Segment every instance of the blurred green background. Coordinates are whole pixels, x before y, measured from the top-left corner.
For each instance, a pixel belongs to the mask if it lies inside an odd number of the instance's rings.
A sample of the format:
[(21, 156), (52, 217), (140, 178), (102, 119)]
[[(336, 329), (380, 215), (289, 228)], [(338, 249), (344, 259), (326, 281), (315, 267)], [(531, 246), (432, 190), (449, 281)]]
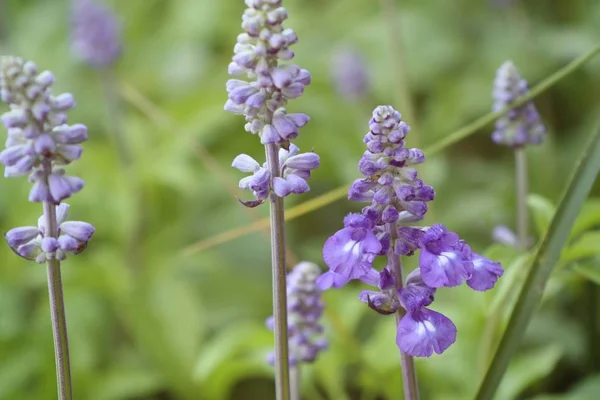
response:
[[(230, 167), (232, 159), (242, 151), (261, 160), (264, 152), (256, 137), (244, 133), (243, 118), (223, 112), (227, 71), (244, 6), (243, 0), (108, 0), (123, 24), (123, 53), (116, 66), (119, 100), (117, 117), (110, 117), (101, 72), (78, 61), (69, 50), (69, 2), (65, 0), (1, 0), (2, 53), (20, 56), (56, 73), (55, 92), (71, 91), (79, 105), (70, 115), (70, 122), (87, 124), (90, 136), (82, 159), (68, 169), (87, 181), (84, 190), (70, 199), (72, 219), (89, 221), (98, 229), (86, 252), (65, 262), (63, 272), (75, 398), (95, 400), (138, 399), (273, 399), (272, 369), (263, 362), (274, 341), (263, 320), (272, 313), (268, 234), (260, 231), (193, 254), (182, 254), (184, 247), (267, 215), (267, 206), (245, 210), (234, 198), (242, 174)], [(286, 26), (297, 31), (296, 62), (311, 71), (313, 79), (304, 96), (290, 104), (289, 109), (312, 116), (296, 143), (304, 150), (316, 149), (323, 163), (310, 182), (312, 192), (285, 200), (290, 207), (350, 182), (358, 176), (357, 166), (371, 110), (378, 104), (394, 104), (413, 127), (409, 145), (426, 147), (491, 109), (491, 89), (497, 66), (511, 58), (532, 86), (600, 41), (600, 1), (499, 0), (397, 1), (393, 13), (374, 0), (284, 0), (290, 16)], [(491, 242), (491, 231), (498, 223), (514, 227), (513, 157), (511, 151), (491, 144), (490, 127), (428, 159), (420, 173), (438, 192), (426, 223), (442, 222), (465, 238), (474, 249), (502, 261), (507, 272), (497, 290), (483, 294), (465, 288), (439, 293), (433, 307), (452, 318), (459, 330), (458, 342), (442, 355), (416, 361), (423, 399), (465, 399), (474, 395), (526, 272), (526, 257)], [(547, 289), (546, 296), (498, 392), (497, 399), (600, 399), (599, 254), (600, 200), (590, 199)], [(324, 294), (328, 312), (324, 321), (331, 348), (302, 373), (305, 399), (396, 399), (403, 398), (392, 319), (375, 314), (357, 300), (359, 285)], [(0, 250), (0, 400), (56, 399), (53, 350), (44, 267), (16, 258), (5, 245)], [(542, 146), (529, 149), (535, 235), (539, 238), (600, 110), (600, 59), (595, 59), (535, 100), (550, 133)], [(343, 215), (361, 206), (342, 200), (287, 223), (290, 258), (321, 263), (321, 247), (326, 238), (342, 226)], [(34, 224), (42, 209), (26, 201), (30, 185), (23, 179), (0, 180), (0, 227), (4, 232), (16, 226)], [(352, 48), (364, 57), (368, 78), (367, 93), (354, 100), (337, 92), (334, 58), (340, 48)], [(111, 136), (121, 132), (134, 161), (128, 168), (119, 161)]]

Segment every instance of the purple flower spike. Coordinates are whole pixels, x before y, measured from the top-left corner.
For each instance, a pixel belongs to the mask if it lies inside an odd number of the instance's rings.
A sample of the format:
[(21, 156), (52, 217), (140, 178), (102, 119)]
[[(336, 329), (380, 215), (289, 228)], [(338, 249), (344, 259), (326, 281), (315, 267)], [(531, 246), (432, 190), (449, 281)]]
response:
[(470, 278), (473, 272), (473, 264), (470, 259), (470, 250), (466, 244), (462, 242), (456, 233), (446, 231), (445, 226), (437, 224), (431, 227), (424, 233), (421, 239), (421, 251), (419, 259), (422, 279), (428, 286), (436, 288), (458, 286), (464, 281)]
[(434, 352), (440, 354), (448, 348), (456, 341), (457, 331), (456, 327), (451, 320), (439, 313), (426, 308), (422, 308), (414, 311), (409, 311), (398, 324), (396, 342), (399, 348), (408, 355), (419, 357), (430, 357)]
[(331, 237), (326, 242), (323, 249), (323, 258), (328, 267), (337, 274), (349, 279), (359, 279), (370, 271), (375, 255), (381, 250), (381, 244), (372, 231), (371, 223), (367, 218), (357, 214), (352, 214), (346, 217), (345, 228), (337, 232)]
[(332, 61), (332, 76), (333, 82), (338, 93), (343, 97), (353, 100), (357, 100), (361, 98), (366, 94), (369, 84), (367, 70), (363, 56), (357, 50), (350, 48), (342, 48), (336, 52)]
[[(372, 288), (360, 293), (359, 300), (378, 313), (385, 315), (395, 313), (402, 308), (406, 311), (397, 326), (397, 344), (401, 351), (412, 356), (427, 357), (444, 351), (456, 340), (457, 330), (451, 320), (439, 313), (429, 309), (438, 288), (456, 286), (465, 281), (472, 288), (479, 291), (491, 289), (503, 272), (499, 264), (470, 251), (470, 247), (453, 232), (448, 232), (443, 225), (437, 224), (430, 227), (413, 226), (422, 220), (428, 208), (427, 203), (435, 199), (435, 190), (420, 179), (414, 166), (424, 162), (425, 156), (420, 149), (407, 149), (404, 142), (411, 128), (401, 119), (401, 114), (390, 106), (379, 106), (373, 112), (364, 141), (367, 147), (359, 162), (359, 170), (365, 176), (353, 182), (347, 194), (350, 201), (371, 203), (362, 209), (362, 215), (349, 213), (344, 220), (344, 227), (325, 241), (322, 258), (330, 269), (319, 278), (318, 283), (322, 289), (338, 288), (355, 278)], [(404, 287), (396, 290), (398, 257), (411, 256), (418, 252), (420, 266), (408, 275)], [(386, 269), (379, 271), (372, 267), (377, 256), (388, 257)]]
[[(317, 265), (307, 262), (300, 262), (287, 276), (288, 333), (290, 364), (305, 363), (313, 362), (321, 351), (327, 348), (327, 343), (322, 334), (324, 329), (319, 322), (324, 306), (321, 299), (321, 290), (318, 283), (320, 271)], [(273, 317), (269, 317), (266, 322), (268, 329), (273, 330)], [(266, 359), (273, 365), (274, 358), (272, 352)]]
[(96, 0), (74, 0), (72, 20), (71, 43), (73, 52), (82, 60), (92, 66), (97, 67), (104, 67), (113, 63), (118, 58), (121, 53), (120, 37), (120, 30), (119, 23), (114, 13), (107, 6)]
[[(541, 120), (537, 110), (533, 102), (529, 101), (524, 104), (511, 110), (505, 115), (497, 120), (496, 124), (496, 128), (492, 135), (493, 141), (498, 144), (502, 144), (511, 147), (521, 147), (527, 144), (540, 144), (545, 133), (546, 129)], [(493, 111), (500, 111), (511, 104), (529, 93), (527, 82), (521, 77), (518, 71), (512, 62), (506, 61), (498, 70), (494, 86), (493, 95), (495, 102), (493, 107)]]
[[(308, 123), (309, 117), (302, 113), (288, 113), (286, 109), (288, 101), (302, 95), (306, 86), (311, 83), (310, 72), (292, 63), (281, 64), (282, 61), (291, 61), (295, 55), (289, 48), (299, 40), (293, 30), (281, 26), (287, 18), (287, 11), (281, 5), (281, 1), (263, 0), (248, 0), (246, 9), (242, 18), (242, 28), (246, 31), (238, 36), (231, 62), (228, 67), (228, 72), (232, 75), (246, 75), (246, 80), (238, 79), (227, 80), (226, 87), (228, 98), (224, 107), (227, 111), (245, 116), (246, 122), (245, 128), (247, 132), (258, 135), (262, 144), (269, 147), (276, 145), (280, 150), (280, 172), (266, 163), (261, 167), (270, 170), (268, 185), (261, 186), (260, 190), (252, 189), (243, 178), (239, 187), (253, 190), (258, 201), (241, 202), (249, 206), (259, 205), (272, 193), (280, 197), (304, 193), (310, 190), (308, 183), (311, 170), (317, 168), (320, 162), (319, 158), (315, 153), (298, 154), (297, 147), (289, 142), (298, 137), (301, 128)], [(259, 170), (255, 164), (250, 170), (243, 171), (257, 174)]]
[(467, 280), (467, 285), (473, 289), (479, 291), (485, 291), (493, 288), (495, 285), (499, 277), (503, 275), (503, 270), (500, 263), (492, 261), (476, 253), (473, 253), (471, 258), (474, 268), (471, 278)]
[(29, 194), (30, 202), (46, 202), (44, 210), (48, 210), (47, 206), (56, 207), (56, 214), (45, 213), (38, 222), (38, 227), (15, 228), (7, 233), (6, 238), (9, 245), (19, 256), (40, 263), (50, 260), (64, 260), (69, 252), (76, 254), (84, 249), (94, 229), (90, 224), (82, 222), (65, 223), (65, 228), (77, 243), (70, 243), (67, 250), (62, 248), (55, 232), (48, 232), (46, 228), (47, 220), (52, 224), (61, 225), (66, 217), (68, 205), (59, 203), (84, 187), (83, 179), (67, 175), (62, 167), (80, 158), (82, 151), (81, 143), (87, 139), (87, 128), (82, 124), (67, 125), (67, 112), (76, 105), (72, 95), (68, 93), (53, 95), (52, 86), (55, 80), (53, 74), (48, 71), (39, 72), (36, 64), (13, 57), (1, 57), (0, 62), (0, 96), (3, 102), (7, 103), (12, 110), (2, 115), (5, 125), (9, 127), (5, 150), (0, 153), (0, 160), (5, 166), (5, 177), (29, 176), (29, 180), (33, 185)]

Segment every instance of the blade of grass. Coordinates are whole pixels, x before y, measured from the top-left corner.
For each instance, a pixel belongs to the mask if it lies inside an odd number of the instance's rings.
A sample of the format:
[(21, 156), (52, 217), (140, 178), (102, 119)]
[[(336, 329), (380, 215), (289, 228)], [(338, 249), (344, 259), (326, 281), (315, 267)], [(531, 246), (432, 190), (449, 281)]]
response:
[[(600, 44), (591, 50), (557, 71), (533, 88), (530, 93), (501, 111), (489, 113), (448, 135), (443, 139), (424, 149), (424, 153), (429, 157), (437, 154), (453, 144), (475, 133), (512, 109), (532, 99), (546, 90), (562, 79), (575, 71), (600, 52)], [(227, 242), (268, 227), (268, 217), (248, 225), (235, 228), (187, 246), (182, 250), (182, 254), (188, 256), (207, 249)], [(286, 221), (293, 219), (331, 204), (345, 197), (347, 190), (347, 184), (320, 195), (286, 211)]]
[(600, 124), (586, 146), (560, 202), (549, 228), (537, 252), (503, 336), (476, 396), (476, 400), (487, 400), (492, 399), (499, 385), (511, 359), (517, 349), (521, 339), (533, 314), (541, 300), (545, 286), (553, 268), (559, 258), (561, 251), (569, 236), (570, 231), (581, 208), (588, 195), (600, 169)]

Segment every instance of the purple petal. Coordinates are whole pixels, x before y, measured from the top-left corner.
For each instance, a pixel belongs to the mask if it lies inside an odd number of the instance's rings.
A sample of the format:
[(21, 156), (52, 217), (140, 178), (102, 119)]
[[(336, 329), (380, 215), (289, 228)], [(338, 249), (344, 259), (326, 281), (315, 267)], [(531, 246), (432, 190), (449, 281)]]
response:
[(250, 156), (245, 154), (241, 154), (236, 156), (232, 164), (233, 167), (243, 172), (247, 172), (252, 173), (257, 171), (260, 167), (259, 163), (254, 159)]
[(62, 223), (59, 227), (60, 232), (64, 233), (80, 241), (81, 242), (85, 242), (89, 241), (95, 231), (94, 227), (90, 224), (85, 222), (77, 221), (68, 221)]
[(479, 291), (485, 291), (493, 288), (499, 277), (503, 275), (503, 270), (500, 263), (488, 259), (476, 253), (472, 253), (472, 261), (474, 269), (471, 278), (467, 280), (467, 285), (473, 289)]
[(451, 287), (460, 285), (463, 281), (470, 278), (473, 271), (473, 264), (460, 253), (456, 251), (445, 251), (438, 255), (429, 252), (425, 249), (421, 249), (419, 261), (420, 265), (422, 280), (429, 286), (434, 288), (445, 287)]
[(368, 230), (351, 228), (344, 228), (336, 233), (326, 241), (323, 250), (323, 258), (326, 264), (333, 271), (350, 279), (358, 279), (369, 272), (372, 267), (372, 262), (374, 255), (378, 253), (381, 248), (381, 244), (372, 232)]
[(307, 170), (311, 170), (319, 167), (320, 161), (320, 157), (315, 153), (312, 152), (308, 153), (304, 153), (289, 157), (285, 163), (285, 166), (289, 168)]
[(80, 243), (76, 239), (69, 235), (61, 235), (58, 239), (58, 243), (61, 249), (66, 252), (72, 252), (76, 250), (80, 247)]
[(69, 204), (63, 202), (57, 206), (56, 207), (56, 216), (58, 225), (59, 225), (66, 220), (68, 215), (68, 211), (70, 207)]
[(23, 156), (24, 158), (24, 153), (25, 145), (17, 145), (11, 146), (3, 150), (0, 154), (0, 162), (6, 166), (10, 166), (15, 165)]
[(59, 175), (53, 173), (49, 175), (48, 180), (49, 192), (54, 201), (59, 202), (62, 200), (71, 196), (72, 192), (69, 182)]
[(280, 139), (278, 132), (271, 124), (266, 124), (263, 128), (260, 136), (261, 138), (261, 143), (264, 144), (275, 143), (279, 141)]
[(306, 114), (300, 113), (292, 113), (286, 115), (288, 120), (289, 120), (295, 124), (299, 128), (304, 126), (309, 122), (310, 118)]
[(332, 288), (336, 289), (341, 287), (350, 281), (347, 277), (337, 274), (331, 270), (324, 273), (316, 279), (316, 284), (319, 289), (323, 291)]
[(55, 251), (59, 248), (59, 245), (57, 239), (53, 237), (46, 237), (42, 239), (41, 243), (41, 247), (43, 251), (47, 253), (51, 253)]
[(66, 163), (70, 163), (80, 158), (83, 151), (83, 148), (79, 145), (61, 145), (58, 149), (58, 153), (61, 157)]
[(273, 180), (273, 190), (277, 196), (282, 197), (288, 196), (292, 191), (292, 187), (290, 183), (285, 179), (280, 177), (275, 177)]
[(87, 126), (80, 124), (76, 124), (72, 126), (63, 125), (58, 127), (53, 130), (52, 135), (56, 141), (62, 144), (78, 144), (88, 139), (87, 130)]
[(39, 179), (40, 180), (36, 180), (33, 186), (30, 191), (29, 196), (29, 202), (36, 202), (53, 201), (50, 197), (48, 187), (43, 180)]
[(36, 227), (32, 226), (28, 226), (24, 227), (20, 227), (9, 230), (6, 234), (5, 237), (10, 247), (14, 247), (22, 245), (29, 242), (34, 239), (41, 234), (40, 230)]
[(272, 120), (272, 123), (279, 135), (281, 137), (285, 139), (292, 139), (298, 136), (298, 129), (295, 124), (286, 118), (285, 114), (279, 113), (275, 113)]
[(457, 329), (450, 319), (439, 313), (425, 308), (416, 311), (407, 313), (402, 319), (398, 325), (397, 330), (396, 342), (401, 351), (409, 355), (419, 357), (428, 357), (435, 353), (440, 354), (448, 348), (456, 341)]
[(291, 187), (291, 191), (296, 194), (299, 194), (307, 192), (310, 190), (309, 186), (306, 181), (302, 178), (296, 175), (292, 174), (291, 174), (287, 176), (287, 180)]

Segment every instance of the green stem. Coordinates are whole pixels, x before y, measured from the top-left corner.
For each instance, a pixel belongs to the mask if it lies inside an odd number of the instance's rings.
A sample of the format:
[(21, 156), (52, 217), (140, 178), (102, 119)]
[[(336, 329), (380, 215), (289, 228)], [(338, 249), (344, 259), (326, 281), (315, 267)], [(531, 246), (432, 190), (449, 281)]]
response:
[(290, 384), (291, 400), (301, 400), (301, 373), (300, 364), (296, 364), (296, 365), (290, 368)]
[(541, 301), (544, 289), (551, 272), (559, 257), (561, 250), (567, 241), (572, 226), (584, 202), (588, 195), (600, 169), (600, 127), (596, 131), (585, 148), (565, 191), (542, 243), (536, 253), (535, 257), (511, 315), (506, 329), (476, 396), (476, 400), (487, 400), (492, 399), (511, 359), (517, 349), (521, 339), (533, 314)]
[(527, 206), (528, 184), (528, 175), (527, 156), (525, 147), (515, 149), (516, 190), (517, 204), (517, 234), (520, 248), (524, 251), (528, 248), (529, 237), (528, 228), (528, 211)]
[[(73, 400), (69, 353), (66, 319), (61, 278), (60, 262), (55, 259), (47, 260), (47, 273), (50, 311), (54, 344), (56, 368), (58, 397), (59, 400)], [(52, 203), (44, 202), (43, 207), (45, 226), (44, 237), (58, 237), (58, 227), (56, 213), (56, 206)], [(42, 166), (47, 180), (51, 170), (51, 165), (49, 161)]]
[[(276, 395), (277, 400), (290, 400), (290, 392), (289, 364), (288, 349), (287, 310), (285, 243), (284, 200), (273, 192), (269, 195), (270, 205), (271, 249), (273, 289), (273, 305), (275, 348), (275, 373)], [(266, 149), (266, 155), (268, 167), (271, 174), (271, 180), (280, 176), (279, 155), (279, 150), (276, 144), (267, 144)]]
[(104, 88), (108, 111), (108, 116), (107, 120), (108, 128), (116, 150), (118, 158), (122, 166), (129, 169), (131, 162), (131, 157), (129, 149), (122, 131), (120, 129), (119, 107), (118, 106), (119, 100), (117, 88), (117, 80), (115, 75), (114, 66), (111, 65), (101, 70), (102, 81)]
[[(400, 352), (400, 357), (401, 371), (403, 379), (404, 395), (404, 400), (419, 400), (419, 395), (418, 382), (413, 357), (401, 351)], [(394, 248), (394, 244), (398, 236), (396, 223), (391, 223), (386, 225), (386, 229), (390, 236), (390, 247), (388, 253), (388, 264), (394, 272), (397, 292), (403, 288), (403, 278), (402, 263), (399, 255), (395, 254)], [(405, 309), (399, 308), (395, 314), (396, 326), (405, 315)]]

